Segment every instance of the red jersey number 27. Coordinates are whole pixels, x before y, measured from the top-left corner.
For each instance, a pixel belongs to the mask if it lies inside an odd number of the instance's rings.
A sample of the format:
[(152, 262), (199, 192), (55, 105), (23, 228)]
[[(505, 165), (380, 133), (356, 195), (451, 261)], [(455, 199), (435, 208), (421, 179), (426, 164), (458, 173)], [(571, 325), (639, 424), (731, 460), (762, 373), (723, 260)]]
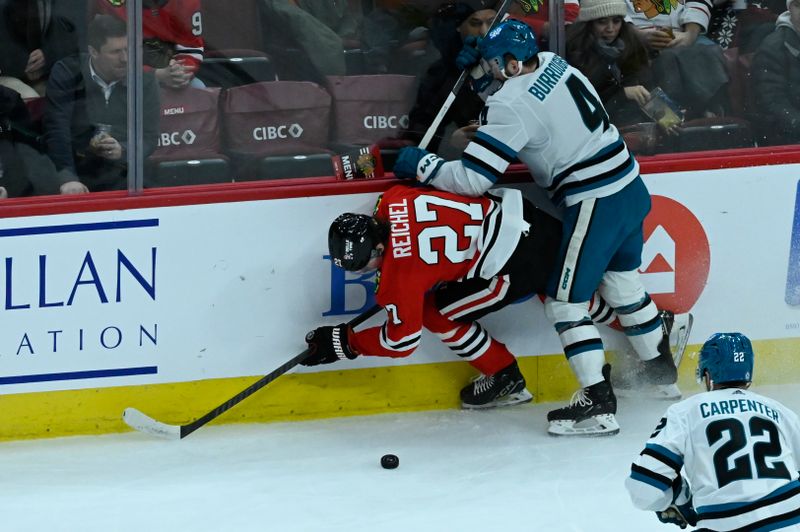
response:
[[(426, 263), (431, 265), (438, 264), (441, 260), (441, 252), (433, 248), (433, 241), (437, 239), (443, 239), (443, 253), (446, 259), (452, 263), (460, 263), (468, 260), (473, 256), (475, 243), (480, 233), (481, 227), (480, 223), (484, 218), (483, 208), (480, 203), (469, 203), (450, 200), (436, 196), (420, 195), (414, 199), (414, 203), (417, 222), (424, 223), (440, 221), (440, 209), (434, 209), (433, 206), (455, 210), (459, 213), (449, 213), (445, 210), (441, 214), (442, 225), (430, 226), (419, 232), (418, 237), (420, 258)], [(460, 238), (470, 238), (470, 245), (465, 249), (459, 249), (458, 243)], [(457, 214), (462, 213), (468, 215), (470, 221), (477, 222), (476, 224), (464, 223), (463, 218)], [(457, 223), (447, 223), (452, 220)]]

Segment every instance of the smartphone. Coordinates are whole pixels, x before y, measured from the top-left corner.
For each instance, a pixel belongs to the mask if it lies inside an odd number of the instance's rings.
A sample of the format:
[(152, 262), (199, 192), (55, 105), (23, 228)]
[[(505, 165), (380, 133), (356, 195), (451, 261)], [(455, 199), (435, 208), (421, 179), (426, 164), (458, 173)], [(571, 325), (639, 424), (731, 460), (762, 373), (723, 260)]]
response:
[(787, 304), (795, 306), (800, 305), (800, 181), (798, 181), (796, 196), (789, 255), (785, 300)]

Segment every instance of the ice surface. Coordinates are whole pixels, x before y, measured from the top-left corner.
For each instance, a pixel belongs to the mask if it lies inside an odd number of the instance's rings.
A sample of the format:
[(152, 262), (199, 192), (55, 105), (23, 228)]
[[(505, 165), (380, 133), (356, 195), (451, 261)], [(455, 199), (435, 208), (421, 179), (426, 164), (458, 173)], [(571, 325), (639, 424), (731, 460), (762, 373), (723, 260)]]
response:
[[(679, 530), (659, 524), (654, 514), (633, 509), (622, 484), (630, 465), (668, 404), (662, 401), (623, 399), (619, 406), (620, 435), (602, 438), (554, 438), (546, 435), (546, 412), (557, 404), (534, 404), (480, 412), (446, 411), (347, 418), (307, 422), (254, 425), (207, 426), (181, 441), (165, 441), (138, 433), (19, 442), (0, 443), (0, 531), (102, 531), (106, 532), (203, 531), (455, 531), (459, 532), (512, 530), (597, 532)], [(778, 399), (797, 411), (800, 406), (800, 386), (763, 386), (755, 390)], [(400, 459), (399, 469), (383, 470), (379, 464), (381, 455), (394, 452)]]

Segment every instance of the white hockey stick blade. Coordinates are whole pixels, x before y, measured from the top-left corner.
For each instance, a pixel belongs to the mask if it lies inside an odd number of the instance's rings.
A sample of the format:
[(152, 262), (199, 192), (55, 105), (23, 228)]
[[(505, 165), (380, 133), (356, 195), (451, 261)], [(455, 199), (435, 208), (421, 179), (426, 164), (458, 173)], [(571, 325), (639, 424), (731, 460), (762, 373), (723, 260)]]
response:
[(166, 439), (179, 440), (181, 437), (181, 427), (179, 426), (166, 424), (158, 421), (148, 416), (135, 408), (129, 407), (123, 411), (123, 419), (128, 426), (138, 431)]

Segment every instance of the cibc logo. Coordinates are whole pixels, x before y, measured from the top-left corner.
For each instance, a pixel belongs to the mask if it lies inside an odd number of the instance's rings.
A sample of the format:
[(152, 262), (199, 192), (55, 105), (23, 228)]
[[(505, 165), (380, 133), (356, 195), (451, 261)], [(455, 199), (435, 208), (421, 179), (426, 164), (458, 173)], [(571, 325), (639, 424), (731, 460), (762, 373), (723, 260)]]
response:
[(364, 117), (363, 122), (364, 128), (369, 129), (390, 129), (407, 128), (409, 123), (408, 115), (396, 116), (369, 115)]
[(304, 130), (298, 123), (296, 123), (289, 125), (267, 126), (256, 127), (253, 131), (253, 138), (258, 141), (266, 141), (291, 138), (298, 138), (302, 135)]
[(643, 283), (659, 308), (671, 310), (676, 313), (688, 312), (698, 300), (706, 284), (710, 269), (710, 248), (707, 235), (702, 225), (690, 210), (680, 203), (667, 197), (653, 195), (652, 200), (652, 208), (644, 223), (644, 244), (640, 269)]
[(188, 129), (182, 132), (164, 132), (160, 134), (158, 141), (158, 146), (163, 147), (185, 145), (190, 145), (194, 143), (197, 137), (197, 135), (191, 130)]

